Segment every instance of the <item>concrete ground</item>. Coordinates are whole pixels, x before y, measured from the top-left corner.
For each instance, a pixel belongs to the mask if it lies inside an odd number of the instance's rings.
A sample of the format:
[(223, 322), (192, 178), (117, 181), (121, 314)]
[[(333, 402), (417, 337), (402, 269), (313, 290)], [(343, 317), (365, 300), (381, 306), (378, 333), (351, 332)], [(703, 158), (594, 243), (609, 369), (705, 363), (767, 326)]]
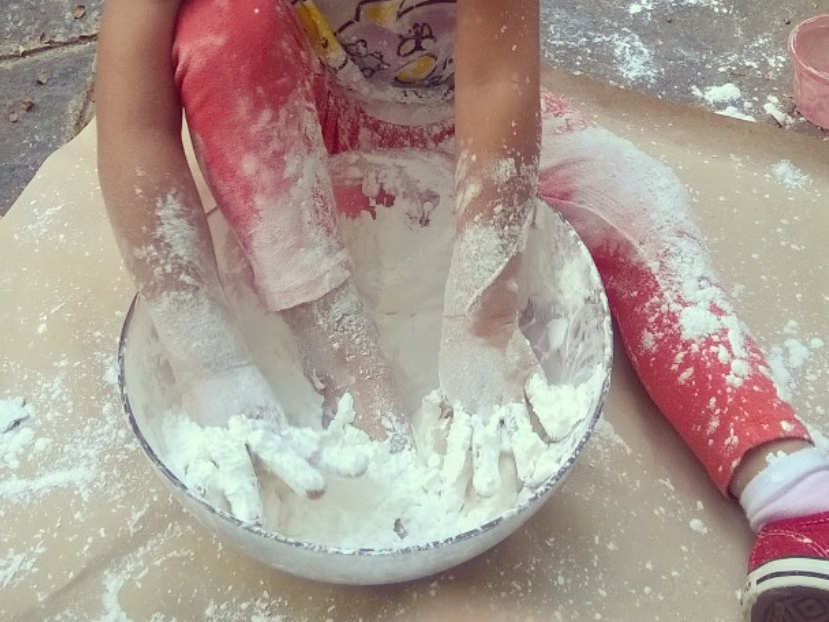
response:
[(5, 213), (48, 155), (77, 134), (89, 119), (92, 110), (91, 91), (95, 46), (102, 0), (81, 0), (84, 4), (59, 0), (7, 0), (0, 22), (0, 101), (3, 109), (0, 121), (0, 215)]
[[(791, 69), (786, 54), (786, 39), (793, 24), (811, 15), (829, 12), (829, 0), (542, 0), (542, 39), (545, 59), (551, 65), (620, 87), (634, 89), (662, 98), (826, 138), (829, 134), (799, 119), (791, 101)], [(55, 149), (76, 135), (93, 114), (92, 74), (102, 0), (7, 0), (5, 14), (0, 20), (0, 78), (3, 113), (0, 124), (0, 215), (4, 215), (45, 158)]]

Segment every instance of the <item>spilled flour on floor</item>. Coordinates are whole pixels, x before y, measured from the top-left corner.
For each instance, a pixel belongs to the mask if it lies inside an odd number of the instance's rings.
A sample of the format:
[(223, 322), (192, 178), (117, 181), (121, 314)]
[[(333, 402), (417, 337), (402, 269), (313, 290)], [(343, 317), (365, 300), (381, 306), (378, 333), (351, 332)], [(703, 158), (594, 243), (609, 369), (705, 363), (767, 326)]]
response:
[(812, 181), (808, 174), (804, 172), (788, 159), (782, 159), (770, 167), (769, 173), (766, 177), (775, 181), (790, 190), (803, 189), (811, 185)]

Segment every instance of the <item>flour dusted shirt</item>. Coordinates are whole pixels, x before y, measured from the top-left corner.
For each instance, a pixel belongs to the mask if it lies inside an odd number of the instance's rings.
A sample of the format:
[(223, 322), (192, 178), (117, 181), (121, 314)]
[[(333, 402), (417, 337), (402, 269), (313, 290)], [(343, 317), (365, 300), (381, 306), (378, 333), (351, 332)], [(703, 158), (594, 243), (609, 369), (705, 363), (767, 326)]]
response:
[(407, 100), (412, 98), (446, 100), (452, 97), (454, 86), (454, 39), (456, 6), (454, 0), (292, 0), (304, 29), (317, 53), (343, 85), (368, 95), (385, 99)]

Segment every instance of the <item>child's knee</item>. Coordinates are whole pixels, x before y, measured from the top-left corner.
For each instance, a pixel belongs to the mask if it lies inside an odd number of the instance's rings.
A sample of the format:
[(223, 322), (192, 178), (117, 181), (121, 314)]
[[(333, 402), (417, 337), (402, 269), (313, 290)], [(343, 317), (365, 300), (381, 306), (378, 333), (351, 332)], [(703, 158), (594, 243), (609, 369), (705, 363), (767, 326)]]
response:
[(643, 252), (641, 247), (661, 244), (666, 238), (680, 233), (694, 235), (695, 229), (690, 212), (690, 197), (683, 183), (670, 168), (626, 140), (600, 128), (588, 128), (581, 130), (557, 135), (543, 147), (539, 177), (539, 196), (562, 213), (594, 251), (606, 247), (620, 248), (620, 244), (630, 252)]

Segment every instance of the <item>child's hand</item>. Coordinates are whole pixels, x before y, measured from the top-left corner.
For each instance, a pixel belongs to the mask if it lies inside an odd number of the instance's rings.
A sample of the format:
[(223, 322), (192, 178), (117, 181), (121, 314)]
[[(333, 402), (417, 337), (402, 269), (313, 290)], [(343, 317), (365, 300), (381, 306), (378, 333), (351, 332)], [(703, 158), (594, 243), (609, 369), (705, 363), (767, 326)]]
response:
[[(317, 443), (289, 426), (283, 411), (266, 380), (255, 365), (250, 364), (190, 382), (182, 391), (182, 405), (191, 419), (206, 428), (216, 428), (218, 433), (225, 437), (225, 442), (211, 444), (190, 456), (192, 464), (185, 467), (191, 474), (191, 484), (199, 490), (225, 495), (236, 517), (255, 523), (261, 516), (261, 502), (251, 456), (263, 447), (268, 447), (269, 457), (262, 460), (265, 466), (297, 493), (313, 498), (321, 496), (325, 489), (324, 477), (308, 462), (317, 450)], [(253, 444), (246, 438), (232, 439), (239, 431), (238, 418), (255, 422), (260, 442)], [(236, 431), (228, 427), (231, 421), (236, 422)]]
[[(517, 327), (499, 326), (488, 338), (498, 340), (496, 344), (474, 334), (456, 321), (444, 319), (444, 337), (440, 357), (441, 384), (447, 408), (452, 411), (451, 436), (457, 451), (465, 452), (470, 470), (472, 487), (478, 495), (485, 498), (497, 495), (502, 488), (501, 471), (502, 453), (509, 453), (518, 479), (523, 486), (533, 489), (547, 481), (560, 467), (560, 450), (554, 445), (569, 433), (544, 403), (537, 403), (534, 389), (548, 386), (544, 372), (526, 339)], [(458, 479), (457, 486), (464, 491), (467, 481), (461, 468), (451, 479)]]
[(348, 280), (318, 300), (282, 311), (282, 316), (296, 336), (307, 374), (312, 378), (324, 399), (323, 406), (326, 415), (333, 415), (343, 395), (351, 395), (356, 413), (354, 425), (376, 441), (390, 440), (395, 450), (411, 445), (411, 428), (396, 385), (391, 367), (381, 347), (377, 325), (364, 306), (352, 280)]
[[(531, 347), (515, 323), (496, 322), (493, 318), (486, 320), (468, 318), (456, 319), (444, 318), (443, 337), (439, 360), (439, 368), (441, 387), (448, 406), (458, 415), (468, 419), (468, 439), (471, 458), (473, 487), (480, 496), (488, 497), (497, 493), (501, 486), (499, 463), (503, 443), (502, 434), (510, 432), (514, 426), (505, 428), (505, 418), (529, 420), (529, 406), (526, 402), (525, 386), (533, 375), (543, 372)], [(520, 477), (527, 470), (519, 468)]]
[(496, 494), (501, 485), (499, 464), (502, 447), (514, 446), (510, 439), (517, 434), (525, 441), (520, 448), (512, 447), (519, 478), (525, 485), (534, 486), (539, 483), (531, 464), (534, 460), (525, 454), (524, 445), (537, 458), (547, 447), (533, 431), (526, 387), (532, 378), (544, 378), (544, 372), (531, 346), (519, 328), (518, 286), (522, 263), (519, 253), (497, 265), (490, 280), (477, 268), (494, 255), (472, 262), (475, 254), (468, 249), (473, 246), (465, 241), (456, 247), (447, 283), (445, 312), (439, 356), (439, 374), (442, 392), (447, 405), (455, 414), (453, 424), (468, 430), (457, 434), (470, 449), (473, 487), (480, 496), (487, 497)]
[(278, 428), (288, 427), (284, 413), (270, 386), (258, 368), (251, 362), (233, 368), (190, 380), (182, 388), (182, 406), (189, 416), (198, 423), (204, 426), (227, 427), (229, 420), (235, 416), (241, 416), (268, 421)]
[(536, 373), (543, 373), (534, 352), (517, 325), (517, 319), (505, 321), (499, 318), (464, 317), (460, 318), (444, 318), (439, 359), (439, 372), (441, 387), (448, 404), (459, 407), (470, 413), (486, 413), (496, 406), (525, 401), (525, 383)]
[[(468, 413), (490, 412), (495, 406), (525, 402), (525, 384), (532, 375), (542, 372), (536, 356), (519, 327), (519, 286), (522, 268), (521, 254), (516, 252), (510, 257), (501, 257), (497, 251), (487, 252), (486, 241), (493, 238), (483, 235), (462, 238), (456, 243), (446, 285), (442, 339), (439, 357), (439, 377), (444, 395), (451, 407), (459, 406)], [(505, 234), (496, 234), (498, 239)]]
[(172, 459), (185, 484), (199, 494), (214, 500), (226, 500), (232, 514), (244, 522), (262, 523), (263, 509), (254, 465), (261, 465), (281, 480), (297, 494), (316, 499), (324, 493), (327, 485), (320, 469), (347, 477), (361, 476), (367, 466), (366, 457), (355, 451), (347, 451), (344, 444), (346, 422), (338, 422), (323, 433), (289, 426), (275, 396), (259, 370), (251, 364), (189, 383), (183, 393), (183, 406), (193, 421), (176, 444), (182, 451)]

